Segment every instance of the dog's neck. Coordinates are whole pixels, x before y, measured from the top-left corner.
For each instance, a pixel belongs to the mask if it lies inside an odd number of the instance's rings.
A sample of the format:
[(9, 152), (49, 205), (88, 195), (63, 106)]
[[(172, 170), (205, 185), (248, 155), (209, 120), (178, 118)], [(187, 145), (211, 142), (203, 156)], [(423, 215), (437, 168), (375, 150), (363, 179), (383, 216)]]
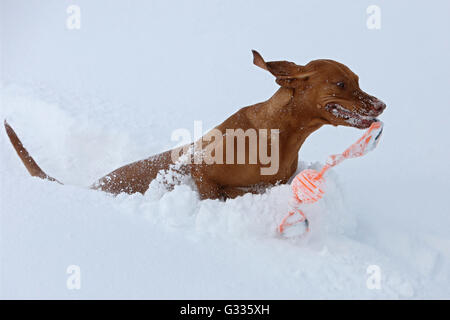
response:
[(247, 110), (247, 116), (254, 126), (256, 128), (279, 129), (281, 142), (288, 148), (293, 148), (298, 151), (305, 140), (310, 134), (318, 129), (324, 124), (323, 121), (315, 117), (311, 112), (313, 106), (309, 105), (311, 103), (303, 98), (300, 90), (282, 87), (269, 99), (265, 102), (254, 105)]

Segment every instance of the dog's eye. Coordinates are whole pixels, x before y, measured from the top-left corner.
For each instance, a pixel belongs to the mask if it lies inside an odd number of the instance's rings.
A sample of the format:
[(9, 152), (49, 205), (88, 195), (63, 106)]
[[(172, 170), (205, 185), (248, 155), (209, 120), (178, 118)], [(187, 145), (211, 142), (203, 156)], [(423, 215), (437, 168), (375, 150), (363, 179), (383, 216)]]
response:
[(336, 85), (341, 88), (345, 88), (345, 83), (341, 81), (339, 82), (337, 82)]

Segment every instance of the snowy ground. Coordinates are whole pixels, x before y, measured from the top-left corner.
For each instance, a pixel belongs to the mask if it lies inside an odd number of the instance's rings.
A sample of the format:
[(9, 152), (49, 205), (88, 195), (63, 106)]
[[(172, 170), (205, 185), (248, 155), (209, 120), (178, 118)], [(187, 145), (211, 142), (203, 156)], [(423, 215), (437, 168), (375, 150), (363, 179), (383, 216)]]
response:
[[(238, 3), (192, 1), (189, 5), (159, 1), (130, 4), (118, 1), (77, 1), (82, 11), (82, 28), (77, 31), (65, 30), (65, 10), (71, 1), (1, 1), (1, 58), (0, 119), (7, 118), (42, 169), (67, 184), (60, 185), (29, 177), (5, 135), (0, 129), (0, 298), (9, 298), (340, 298), (391, 299), (450, 298), (450, 212), (447, 199), (450, 183), (448, 124), (450, 116), (449, 102), (442, 98), (448, 90), (450, 38), (436, 35), (449, 29), (448, 4), (379, 1), (383, 19), (381, 30), (368, 30), (365, 24), (367, 3), (347, 2), (346, 9), (330, 0), (318, 5), (299, 2), (258, 5), (254, 2)], [(290, 59), (299, 63), (320, 57), (336, 59), (349, 65), (361, 78), (361, 88), (385, 101), (389, 107), (381, 118), (386, 126), (379, 147), (366, 157), (345, 162), (330, 173), (326, 199), (305, 209), (312, 221), (312, 234), (304, 241), (281, 240), (276, 236), (275, 227), (286, 211), (289, 186), (277, 186), (263, 195), (249, 195), (225, 202), (198, 199), (197, 193), (185, 184), (168, 193), (152, 188), (144, 195), (114, 197), (84, 188), (116, 167), (173, 147), (171, 132), (179, 128), (193, 129), (193, 120), (203, 120), (205, 130), (219, 123), (239, 108), (267, 99), (277, 88), (270, 76), (251, 66), (250, 48), (257, 49), (268, 59)], [(329, 154), (340, 152), (363, 133), (354, 128), (323, 128), (310, 137), (300, 151), (301, 168), (318, 165)], [(67, 290), (67, 266), (78, 265), (81, 269), (81, 290)], [(379, 265), (381, 272), (381, 290), (367, 289), (369, 265)], [(297, 10), (284, 10), (291, 5)]]

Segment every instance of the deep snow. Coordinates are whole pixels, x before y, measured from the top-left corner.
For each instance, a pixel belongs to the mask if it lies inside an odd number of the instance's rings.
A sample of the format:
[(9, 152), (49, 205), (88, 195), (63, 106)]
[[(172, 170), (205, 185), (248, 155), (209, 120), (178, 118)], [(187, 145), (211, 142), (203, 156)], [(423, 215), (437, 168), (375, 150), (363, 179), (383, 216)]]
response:
[[(280, 4), (268, 10), (254, 3), (192, 2), (188, 5), (165, 2), (142, 2), (131, 5), (117, 1), (78, 1), (83, 13), (81, 31), (64, 30), (68, 1), (5, 1), (1, 1), (1, 36), (2, 82), (0, 92), (0, 118), (7, 118), (42, 169), (67, 184), (63, 186), (29, 177), (4, 133), (0, 131), (0, 298), (421, 298), (450, 298), (450, 221), (447, 196), (450, 185), (448, 122), (450, 115), (448, 103), (440, 97), (448, 91), (448, 37), (434, 37), (434, 30), (449, 31), (448, 4), (380, 3), (383, 14), (382, 30), (370, 31), (365, 28), (365, 4), (348, 4), (345, 10), (329, 0), (318, 6), (295, 1), (295, 10), (285, 11)], [(272, 78), (251, 65), (251, 48), (257, 48), (268, 60), (289, 59), (301, 63), (320, 57), (333, 58), (349, 65), (360, 76), (362, 89), (383, 99), (389, 107), (381, 117), (386, 127), (378, 148), (363, 158), (349, 160), (329, 172), (326, 199), (305, 209), (313, 225), (310, 237), (304, 241), (278, 239), (274, 228), (286, 212), (290, 190), (288, 186), (276, 186), (263, 195), (249, 195), (225, 202), (201, 200), (188, 184), (167, 192), (154, 183), (147, 194), (115, 197), (85, 188), (94, 181), (119, 166), (174, 146), (169, 134), (179, 128), (193, 129), (193, 120), (203, 120), (205, 130), (224, 120), (239, 108), (268, 98), (277, 89)], [(300, 167), (318, 166), (328, 155), (342, 151), (363, 133), (355, 129), (326, 127), (311, 136), (300, 151)], [(381, 290), (371, 290), (366, 287), (368, 265), (379, 265), (382, 277)], [(68, 290), (66, 268), (73, 264), (81, 267), (81, 290)], [(298, 30), (299, 44), (285, 29)], [(345, 17), (345, 23), (336, 26), (337, 17)]]

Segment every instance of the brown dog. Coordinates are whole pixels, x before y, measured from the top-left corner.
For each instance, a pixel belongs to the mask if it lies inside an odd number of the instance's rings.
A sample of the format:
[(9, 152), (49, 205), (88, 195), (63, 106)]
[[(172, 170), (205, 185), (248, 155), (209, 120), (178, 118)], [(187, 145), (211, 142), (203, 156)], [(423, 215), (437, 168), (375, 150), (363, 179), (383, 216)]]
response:
[[(174, 156), (176, 150), (172, 150), (129, 164), (117, 169), (99, 180), (92, 188), (115, 194), (123, 192), (131, 194), (136, 192), (145, 193), (150, 183), (161, 171), (176, 167), (176, 171), (183, 174), (190, 174), (194, 180), (202, 199), (233, 198), (248, 192), (257, 192), (263, 188), (279, 183), (286, 183), (296, 171), (297, 167), (299, 149), (310, 134), (325, 124), (349, 126), (361, 129), (368, 128), (384, 110), (386, 106), (383, 102), (361, 90), (358, 83), (358, 77), (347, 66), (332, 60), (314, 60), (304, 66), (285, 61), (265, 62), (258, 52), (253, 51), (254, 64), (270, 72), (281, 87), (269, 100), (241, 109), (214, 129), (222, 135), (207, 145), (214, 150), (211, 154), (220, 160), (213, 163), (202, 162), (198, 163), (180, 162)], [(32, 176), (58, 181), (43, 172), (27, 152), (13, 130), (5, 121), (6, 131), (17, 153)], [(251, 161), (250, 157), (251, 151), (263, 150), (261, 129), (265, 129), (269, 132), (278, 132), (277, 136), (267, 137), (267, 155), (272, 157), (277, 152), (275, 171), (263, 175), (261, 170), (267, 169), (267, 160), (259, 159)], [(244, 136), (250, 143), (245, 149), (244, 162), (226, 161), (228, 155), (233, 160), (240, 156), (234, 138), (229, 139), (229, 129), (241, 130), (246, 133), (254, 132), (258, 138), (252, 142), (250, 136)], [(205, 146), (205, 141), (211, 141), (211, 135), (201, 140), (200, 146)], [(223, 150), (223, 155), (218, 154), (219, 150)], [(276, 142), (278, 148), (272, 148)], [(184, 154), (188, 148), (183, 148)]]

